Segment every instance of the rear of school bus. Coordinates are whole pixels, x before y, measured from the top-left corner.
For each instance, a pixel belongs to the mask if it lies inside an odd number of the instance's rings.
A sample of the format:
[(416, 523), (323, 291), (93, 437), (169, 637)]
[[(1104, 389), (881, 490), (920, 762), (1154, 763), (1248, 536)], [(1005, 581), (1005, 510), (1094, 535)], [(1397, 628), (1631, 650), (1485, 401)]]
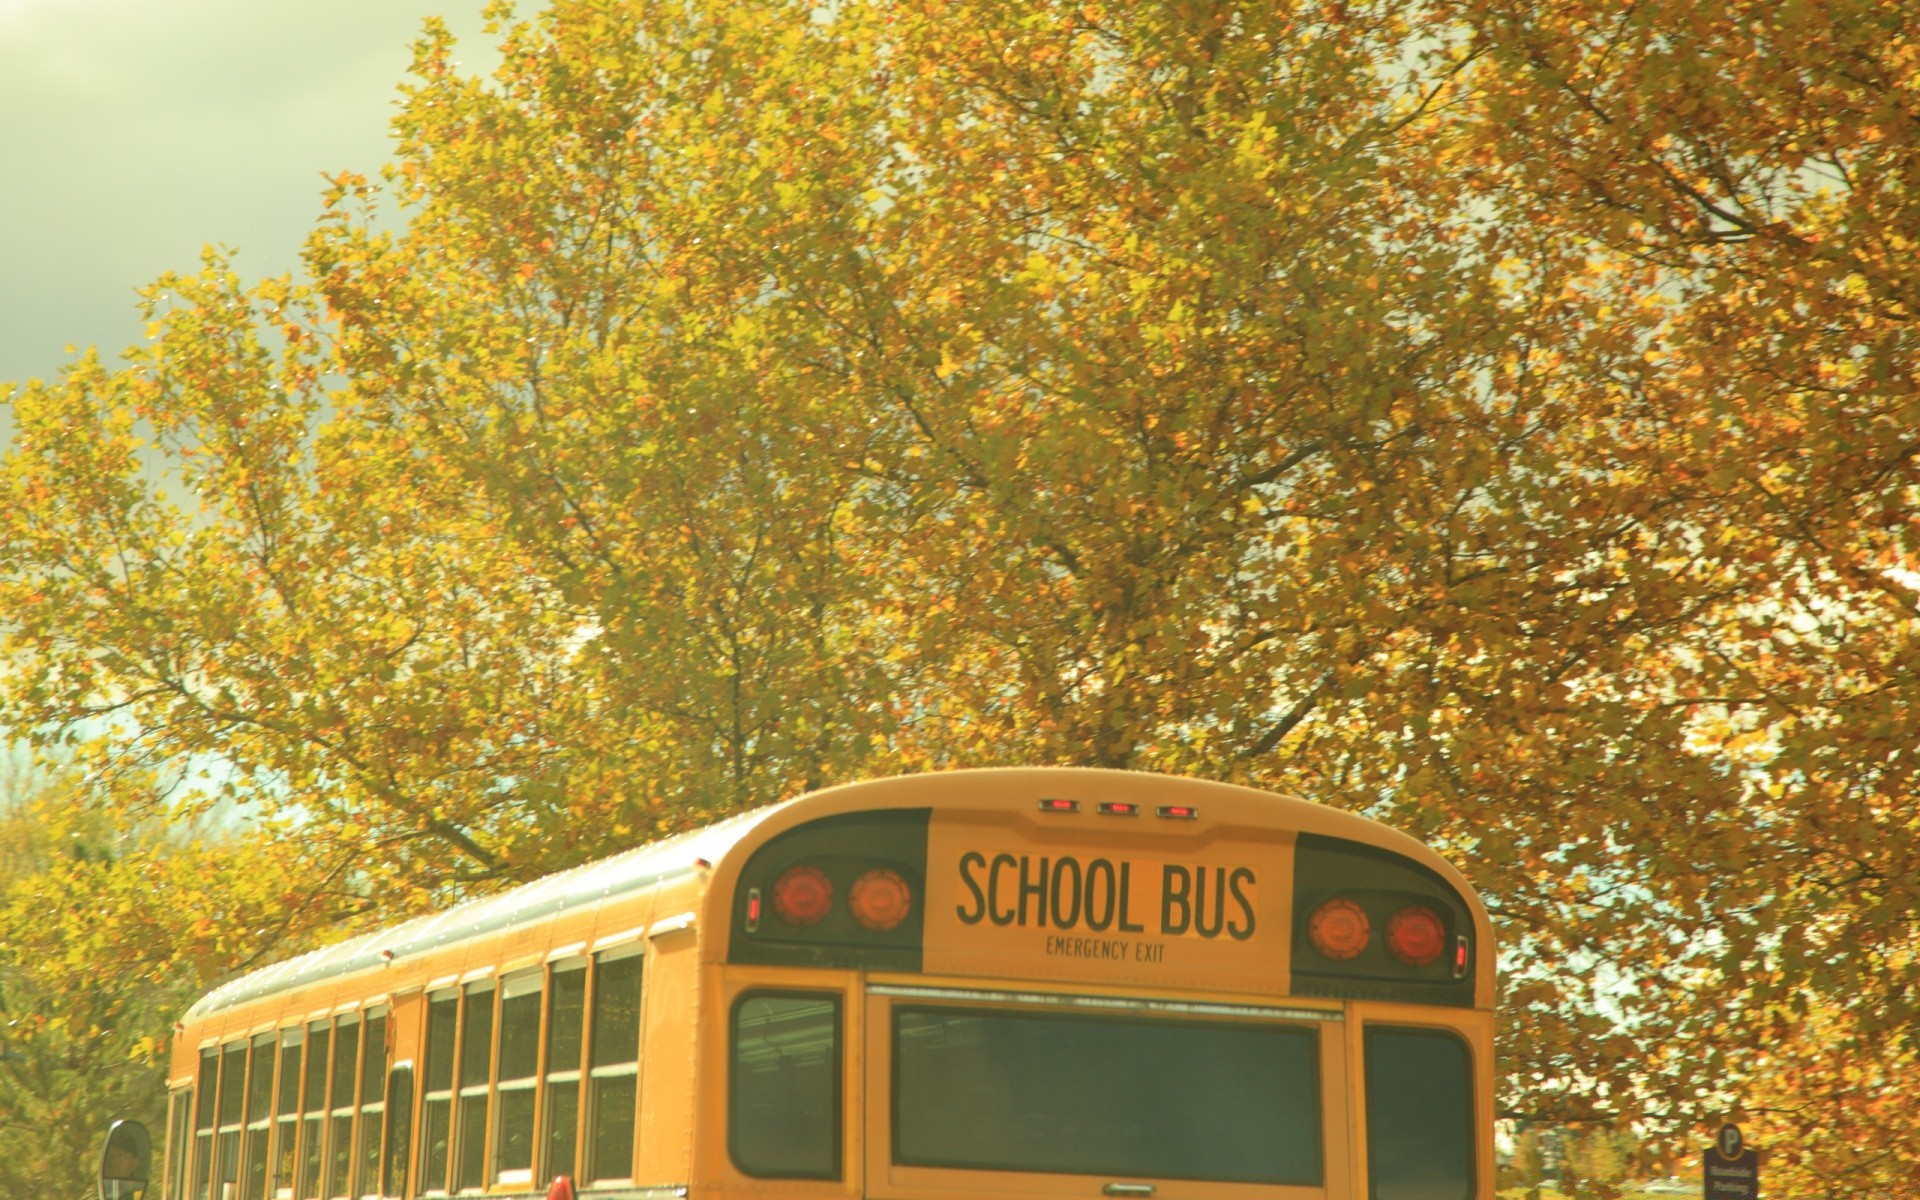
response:
[(1487, 916), (1461, 876), (1414, 840), (1352, 815), (1235, 787), (1119, 772), (1005, 769), (854, 784), (801, 799), (767, 818), (715, 865), (701, 916), (701, 1006), (690, 1195), (887, 1198), (1127, 1196), (1179, 1200), (1492, 1200), (1493, 951)]

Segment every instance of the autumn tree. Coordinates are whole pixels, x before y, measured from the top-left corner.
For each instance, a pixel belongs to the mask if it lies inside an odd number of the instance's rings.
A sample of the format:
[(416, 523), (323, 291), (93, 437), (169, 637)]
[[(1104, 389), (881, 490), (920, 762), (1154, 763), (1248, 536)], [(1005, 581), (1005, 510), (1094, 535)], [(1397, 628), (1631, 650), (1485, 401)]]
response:
[(10, 747), (0, 772), (0, 1187), (8, 1195), (92, 1196), (100, 1146), (110, 1119), (131, 1118), (163, 1130), (169, 1029), (183, 1008), (221, 976), (330, 931), (353, 907), (340, 904), (341, 880), (316, 880), (310, 863), (287, 862), (287, 846), (159, 818), (168, 781), (70, 757), (34, 759)]
[(128, 769), (218, 759), (218, 794), (321, 860), (354, 864), (344, 894), (388, 911), (566, 864), (662, 830), (861, 773), (990, 762), (1059, 762), (1180, 771), (1277, 787), (1381, 817), (1450, 850), (1488, 896), (1506, 939), (1505, 1105), (1522, 1118), (1642, 1129), (1657, 1150), (1785, 1078), (1767, 1048), (1826, 1013), (1866, 1051), (1892, 1054), (1909, 1003), (1912, 825), (1903, 815), (1911, 598), (1911, 58), (1879, 9), (1785, 16), (1483, 4), (786, 3), (558, 1), (534, 16), (491, 10), (503, 64), (490, 80), (461, 74), (445, 30), (428, 26), (396, 122), (396, 162), (377, 180), (340, 175), (307, 250), (310, 280), (244, 286), (218, 257), (149, 293), (155, 341), (117, 371), (90, 359), (19, 394), (0, 502), (5, 720), (47, 738), (87, 734)]
[[(1893, 1077), (1913, 1053), (1916, 971), (1911, 886), (1916, 870), (1910, 753), (1916, 722), (1916, 428), (1920, 428), (1920, 284), (1911, 250), (1920, 236), (1920, 72), (1908, 17), (1896, 4), (1845, 3), (1798, 9), (1736, 4), (1705, 11), (1660, 3), (1616, 10), (1464, 3), (1453, 10), (1483, 56), (1478, 120), (1502, 210), (1586, 243), (1617, 290), (1655, 308), (1642, 387), (1686, 420), (1669, 481), (1695, 505), (1702, 549), (1740, 572), (1746, 589), (1696, 655), (1678, 658), (1662, 700), (1689, 715), (1693, 747), (1741, 780), (1740, 817), (1755, 833), (1719, 862), (1746, 881), (1727, 892), (1721, 962), (1698, 982), (1728, 1001), (1699, 1041), (1746, 1047), (1758, 1073), (1781, 1084), (1752, 1099), (1760, 1136), (1786, 1148), (1789, 1186), (1915, 1188), (1915, 1156), (1893, 1134), (1912, 1125), (1862, 1080)], [(1843, 1126), (1861, 1137), (1865, 1111), (1883, 1154), (1802, 1153)]]

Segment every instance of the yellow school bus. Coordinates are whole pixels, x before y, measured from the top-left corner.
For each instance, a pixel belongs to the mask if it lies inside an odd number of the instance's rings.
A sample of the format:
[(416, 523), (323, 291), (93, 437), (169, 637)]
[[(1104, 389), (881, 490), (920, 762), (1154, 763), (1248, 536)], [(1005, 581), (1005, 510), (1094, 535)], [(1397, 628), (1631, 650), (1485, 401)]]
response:
[(1131, 772), (1008, 768), (901, 777), (822, 790), (263, 969), (214, 989), (182, 1018), (173, 1048), (162, 1188), (166, 1200), (345, 1200), (473, 1195), (738, 1198), (1149, 1197), (1180, 1200), (1492, 1200), (1493, 954), (1488, 917), (1464, 878), (1420, 842), (1354, 815), (1246, 788)]

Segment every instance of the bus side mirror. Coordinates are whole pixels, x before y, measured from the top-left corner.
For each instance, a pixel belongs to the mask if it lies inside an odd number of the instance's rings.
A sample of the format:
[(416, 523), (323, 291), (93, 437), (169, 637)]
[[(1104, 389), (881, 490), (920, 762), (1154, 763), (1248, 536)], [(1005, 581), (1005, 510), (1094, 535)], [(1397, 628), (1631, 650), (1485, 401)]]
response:
[(146, 1126), (136, 1121), (120, 1120), (110, 1126), (103, 1150), (99, 1169), (98, 1200), (140, 1200), (147, 1188), (151, 1169), (151, 1142)]

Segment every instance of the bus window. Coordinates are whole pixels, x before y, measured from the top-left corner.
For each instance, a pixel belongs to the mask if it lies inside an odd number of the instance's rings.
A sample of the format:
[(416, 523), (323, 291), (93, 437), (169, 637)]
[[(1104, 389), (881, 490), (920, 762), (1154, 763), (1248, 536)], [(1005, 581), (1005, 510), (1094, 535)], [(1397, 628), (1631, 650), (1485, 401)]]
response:
[(545, 1148), (541, 1178), (550, 1179), (559, 1175), (573, 1176), (578, 1129), (579, 1099), (582, 1060), (586, 974), (586, 961), (582, 959), (553, 964), (551, 978), (551, 1002), (546, 1045)]
[(248, 1080), (244, 1119), (246, 1124), (245, 1167), (246, 1180), (241, 1195), (250, 1200), (268, 1200), (266, 1191), (268, 1174), (267, 1144), (271, 1127), (271, 1102), (273, 1089), (275, 1037), (270, 1033), (256, 1036), (251, 1043), (252, 1070)]
[(164, 1200), (185, 1200), (186, 1168), (188, 1154), (193, 1092), (190, 1087), (173, 1091), (169, 1097), (169, 1128), (165, 1177)]
[(894, 1161), (903, 1165), (990, 1170), (1114, 1175), (1317, 1187), (1322, 1181), (1319, 1031), (1301, 1026), (1114, 1017), (962, 1008), (903, 1007), (894, 1009)]
[(484, 1188), (486, 1184), (484, 1168), (491, 1082), (490, 1078), (496, 984), (490, 979), (468, 984), (464, 996), (464, 1021), (461, 1034), (459, 1087), (455, 1129), (456, 1165), (454, 1191)]
[(1457, 1036), (1444, 1030), (1370, 1027), (1365, 1032), (1366, 1127), (1371, 1200), (1471, 1200), (1474, 1181), (1473, 1097), (1469, 1047)]
[(213, 1154), (214, 1112), (219, 1058), (217, 1050), (210, 1048), (201, 1051), (194, 1113), (193, 1200), (210, 1200)]
[(330, 1094), (331, 1102), (323, 1194), (327, 1200), (347, 1200), (350, 1184), (353, 1116), (354, 1112), (361, 1029), (360, 1018), (356, 1015), (340, 1017), (334, 1033)]
[(424, 1068), (419, 1187), (424, 1194), (445, 1194), (450, 1157), (453, 1085), (459, 993), (449, 990), (430, 996)]
[(319, 1193), (331, 1033), (329, 1023), (320, 1020), (307, 1026), (303, 1097), (302, 1146), (296, 1195), (299, 1200), (317, 1200)]
[(631, 1179), (633, 1169), (642, 989), (643, 947), (638, 945), (595, 956), (590, 1043), (588, 1156), (587, 1182)]
[(734, 1008), (731, 1043), (728, 1145), (734, 1162), (744, 1174), (761, 1177), (838, 1179), (841, 1174), (841, 1000), (837, 994), (762, 992), (743, 994)]
[(299, 1110), (299, 1089), (304, 1035), (300, 1028), (282, 1031), (279, 1043), (279, 1062), (275, 1109), (275, 1141), (273, 1155), (272, 1187), (276, 1200), (290, 1200), (293, 1185)]
[(219, 1144), (218, 1195), (223, 1200), (236, 1194), (239, 1176), (242, 1117), (248, 1047), (245, 1042), (236, 1042), (223, 1047), (218, 1114)]
[(394, 1068), (388, 1079), (385, 1104), (392, 1117), (387, 1129), (384, 1170), (379, 1193), (391, 1200), (397, 1200), (408, 1193), (408, 1166), (414, 1087), (414, 1075), (412, 1067), (403, 1065)]
[(542, 996), (542, 973), (537, 970), (502, 980), (497, 1064), (497, 1090), (496, 1143), (494, 1151), (494, 1182), (526, 1184), (532, 1183), (534, 1118)]
[(383, 1008), (371, 1011), (367, 1016), (363, 1041), (359, 1094), (359, 1161), (350, 1195), (377, 1195), (379, 1191), (381, 1146), (386, 1110), (384, 1103), (387, 1049), (387, 1011)]

